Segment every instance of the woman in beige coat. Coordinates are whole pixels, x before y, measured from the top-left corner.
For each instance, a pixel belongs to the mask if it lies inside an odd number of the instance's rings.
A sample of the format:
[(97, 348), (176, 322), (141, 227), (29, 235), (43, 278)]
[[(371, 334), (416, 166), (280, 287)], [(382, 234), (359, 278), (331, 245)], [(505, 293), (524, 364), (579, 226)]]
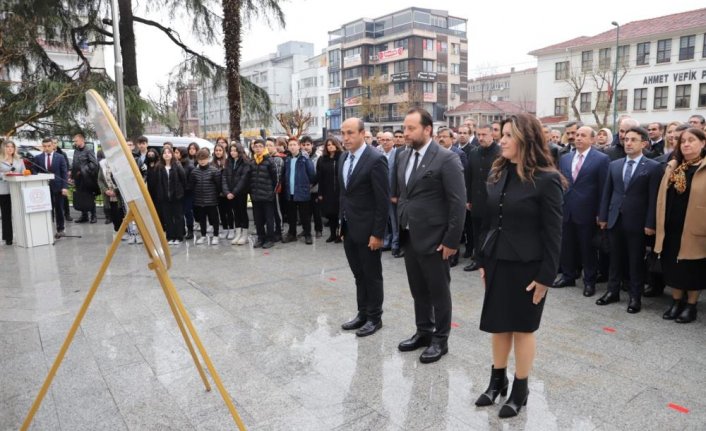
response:
[[(696, 319), (696, 304), (701, 290), (706, 287), (706, 158), (706, 135), (701, 129), (691, 128), (682, 133), (673, 152), (672, 159), (667, 165), (660, 187), (657, 202), (657, 228), (655, 252), (659, 254), (666, 285), (672, 288), (673, 303), (662, 317), (667, 320), (674, 320), (678, 323), (689, 323)], [(687, 300), (684, 304), (685, 290)]]

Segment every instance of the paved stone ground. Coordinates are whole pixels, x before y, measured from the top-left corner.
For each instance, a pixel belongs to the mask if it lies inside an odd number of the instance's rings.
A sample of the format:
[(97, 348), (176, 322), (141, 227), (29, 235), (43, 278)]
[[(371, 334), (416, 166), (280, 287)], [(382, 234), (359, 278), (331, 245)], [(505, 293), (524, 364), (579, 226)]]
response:
[[(197, 247), (185, 244), (174, 248), (172, 276), (207, 349), (249, 430), (482, 430), (486, 429), (669, 430), (703, 430), (706, 426), (706, 333), (703, 317), (687, 326), (661, 320), (669, 298), (645, 299), (642, 313), (628, 316), (625, 303), (597, 308), (577, 287), (550, 291), (541, 329), (535, 370), (531, 377), (529, 404), (517, 418), (501, 421), (497, 418), (498, 406), (480, 409), (473, 405), (476, 396), (486, 387), (491, 363), (489, 336), (478, 329), (483, 290), (476, 275), (453, 269), (454, 328), (450, 339), (450, 353), (437, 363), (423, 366), (418, 360), (419, 352), (401, 354), (395, 346), (414, 332), (412, 304), (402, 260), (384, 254), (385, 298), (384, 328), (374, 336), (362, 339), (340, 329), (340, 323), (355, 315), (354, 283), (341, 246), (315, 240), (315, 245), (279, 244), (267, 253), (244, 246)], [(142, 247), (123, 243), (35, 420), (33, 430), (215, 430), (235, 428), (217, 391), (205, 392), (155, 277), (146, 268)], [(63, 340), (112, 239), (108, 225), (71, 225), (68, 233), (83, 234), (83, 239), (65, 238), (55, 245), (29, 249), (1, 246), (2, 275), (0, 293), (0, 430), (18, 429)], [(669, 407), (670, 402), (689, 409), (687, 414)]]

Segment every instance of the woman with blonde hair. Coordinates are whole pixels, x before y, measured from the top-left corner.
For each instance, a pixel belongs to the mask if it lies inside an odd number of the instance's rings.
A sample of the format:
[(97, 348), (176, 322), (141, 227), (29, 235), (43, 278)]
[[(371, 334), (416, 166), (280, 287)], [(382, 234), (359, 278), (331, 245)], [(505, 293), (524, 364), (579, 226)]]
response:
[(5, 140), (0, 147), (0, 184), (0, 212), (2, 219), (2, 238), (8, 245), (12, 245), (13, 240), (12, 213), (9, 185), (3, 177), (7, 174), (22, 174), (25, 168), (25, 166), (17, 151), (16, 144), (10, 140)]

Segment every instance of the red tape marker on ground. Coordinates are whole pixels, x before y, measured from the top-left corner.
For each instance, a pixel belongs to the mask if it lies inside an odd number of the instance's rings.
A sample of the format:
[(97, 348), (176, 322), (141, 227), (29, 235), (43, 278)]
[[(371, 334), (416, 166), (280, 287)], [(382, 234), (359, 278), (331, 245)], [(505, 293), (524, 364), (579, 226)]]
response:
[(271, 254), (268, 252), (264, 252), (263, 255), (268, 256)]
[(670, 404), (669, 402), (668, 407), (681, 413), (689, 413), (689, 409), (677, 404), (671, 403)]
[(451, 325), (452, 328), (458, 328), (460, 325), (458, 323), (454, 322), (452, 322)]
[(615, 333), (616, 331), (616, 329), (611, 327), (602, 327), (603, 331), (607, 333)]
[(330, 277), (329, 280), (330, 281), (335, 281), (338, 279), (334, 277)]

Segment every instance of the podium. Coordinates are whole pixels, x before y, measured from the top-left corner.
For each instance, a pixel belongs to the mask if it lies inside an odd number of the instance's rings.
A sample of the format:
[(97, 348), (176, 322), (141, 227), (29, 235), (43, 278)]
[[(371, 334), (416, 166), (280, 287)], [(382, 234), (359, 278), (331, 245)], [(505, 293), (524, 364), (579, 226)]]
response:
[(13, 176), (5, 175), (4, 179), (9, 184), (12, 207), (12, 218), (14, 242), (19, 246), (29, 248), (44, 245), (51, 245), (54, 241), (54, 237), (51, 198), (49, 186), (49, 181), (55, 178), (53, 174), (39, 174), (26, 176)]

